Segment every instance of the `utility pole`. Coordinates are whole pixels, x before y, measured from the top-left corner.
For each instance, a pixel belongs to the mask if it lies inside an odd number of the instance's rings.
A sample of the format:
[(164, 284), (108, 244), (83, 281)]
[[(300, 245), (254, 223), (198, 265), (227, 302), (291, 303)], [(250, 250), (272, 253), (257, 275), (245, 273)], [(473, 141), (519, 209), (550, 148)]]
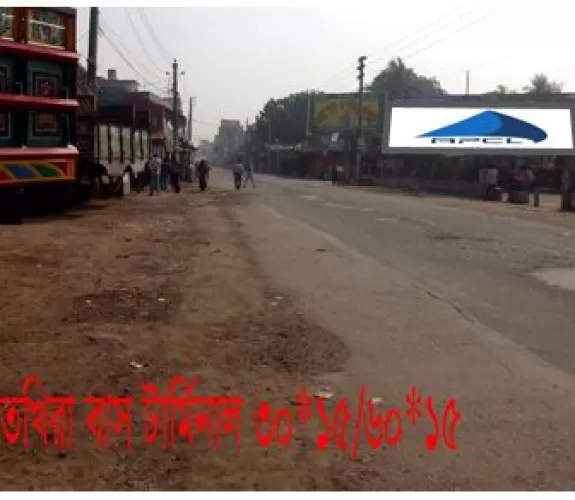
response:
[(247, 159), (248, 153), (248, 126), (249, 126), (248, 122), (248, 118), (246, 118), (245, 123), (244, 145), (244, 151), (246, 159), (245, 157), (244, 161), (248, 160)]
[(187, 135), (187, 140), (190, 145), (192, 144), (192, 134), (193, 112), (193, 97), (190, 97), (189, 100), (188, 124)]
[(465, 90), (465, 94), (468, 95), (469, 95), (470, 87), (470, 74), (469, 70), (466, 70)]
[(89, 31), (88, 48), (87, 80), (88, 89), (95, 93), (96, 89), (97, 64), (98, 46), (99, 16), (99, 7), (91, 7), (90, 10)]
[(366, 56), (362, 56), (358, 58), (358, 78), (359, 82), (358, 101), (358, 118), (356, 136), (356, 149), (355, 168), (354, 177), (356, 181), (359, 177), (361, 162), (360, 142), (362, 134), (362, 116), (363, 102), (364, 80), (364, 72)]
[(176, 58), (173, 61), (173, 97), (172, 95), (173, 117), (172, 119), (173, 123), (173, 154), (172, 161), (175, 162), (176, 160), (177, 143), (178, 123), (178, 64)]
[(271, 152), (272, 134), (271, 113), (271, 106), (272, 105), (268, 104), (267, 118), (268, 124), (268, 153), (267, 157), (268, 169), (268, 173), (271, 172)]
[(178, 140), (178, 125), (179, 111), (178, 100), (179, 96), (178, 89), (178, 77), (184, 75), (184, 72), (178, 73), (178, 61), (174, 58), (172, 66), (172, 112), (173, 134), (172, 140), (173, 142), (173, 146), (172, 161), (176, 163), (176, 156)]

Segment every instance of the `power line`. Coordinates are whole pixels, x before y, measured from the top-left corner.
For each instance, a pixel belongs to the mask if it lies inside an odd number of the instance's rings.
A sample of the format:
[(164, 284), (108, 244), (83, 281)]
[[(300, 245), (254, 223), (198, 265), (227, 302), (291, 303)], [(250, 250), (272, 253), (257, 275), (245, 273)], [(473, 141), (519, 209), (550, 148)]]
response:
[(172, 58), (169, 53), (164, 47), (159, 40), (143, 9), (138, 7), (137, 10), (138, 13), (141, 18), (146, 26), (149, 33), (158, 48), (163, 54), (166, 59), (171, 60)]
[[(498, 65), (512, 57), (521, 53), (528, 53), (532, 56), (534, 53), (547, 48), (544, 44), (538, 42), (535, 47), (528, 47), (524, 46), (518, 49), (499, 57), (488, 59), (473, 65), (468, 68), (471, 70), (476, 70), (480, 68), (486, 68)], [(563, 40), (566, 32), (560, 31), (556, 33), (557, 36), (545, 39), (546, 42)], [(451, 71), (448, 73), (438, 73), (444, 78), (446, 78), (462, 72), (458, 70), (456, 71)]]
[(463, 26), (458, 30), (446, 36), (435, 41), (434, 43), (430, 44), (415, 52), (406, 56), (405, 55), (406, 59), (411, 57), (412, 58), (434, 47), (472, 27), (476, 25), (490, 17), (501, 8), (499, 7), (495, 8), (495, 9)]
[(156, 86), (149, 81), (148, 81), (124, 55), (115, 45), (110, 39), (104, 30), (100, 27), (100, 33), (108, 42), (110, 46), (118, 55), (130, 69), (139, 76), (143, 82), (151, 87)]
[(89, 30), (85, 30), (85, 31), (79, 38), (78, 36), (77, 43), (78, 44), (86, 37), (89, 32)]
[[(124, 10), (133, 31), (141, 47), (145, 47), (144, 43), (140, 37), (138, 30), (134, 21), (131, 13), (128, 7), (125, 7)], [(153, 59), (148, 56), (148, 60), (155, 68), (160, 74), (166, 72), (158, 66)]]
[[(391, 48), (395, 51), (399, 51), (405, 48), (415, 44), (422, 40), (423, 40), (436, 33), (445, 27), (444, 25), (453, 22), (448, 19), (461, 8), (456, 7), (444, 14), (442, 14), (420, 29), (408, 35), (369, 54), (368, 57), (372, 62), (374, 61), (381, 60), (381, 58), (372, 59), (375, 55), (383, 51)], [(423, 35), (410, 42), (409, 39), (414, 35), (421, 32), (423, 30)], [(469, 13), (469, 11), (463, 13), (463, 16), (458, 16), (454, 22), (458, 20), (465, 15)], [(436, 27), (429, 32), (427, 28), (432, 28)], [(436, 23), (440, 23), (438, 28)], [(406, 40), (408, 43), (404, 43)]]
[[(454, 13), (459, 10), (459, 7), (455, 7), (445, 14), (442, 14), (430, 22), (415, 30), (406, 36), (392, 42), (368, 54), (368, 58), (374, 57), (373, 55), (397, 46), (408, 40), (422, 31), (426, 32), (430, 28), (436, 27), (436, 23), (442, 20), (444, 21), (450, 17)], [(347, 65), (347, 66), (330, 77), (323, 83), (318, 86), (323, 86), (327, 82), (349, 70), (355, 68), (355, 63)], [(435, 29), (423, 36), (423, 39), (439, 30)], [(383, 59), (381, 58), (377, 58), (376, 61)], [(422, 37), (415, 40), (420, 41)]]
[[(144, 66), (139, 60), (138, 58), (134, 57), (133, 53), (124, 45), (120, 38), (110, 24), (106, 22), (103, 18), (101, 24), (104, 27), (113, 35), (121, 49), (125, 52), (136, 65), (143, 68)], [(157, 77), (156, 73), (149, 70), (146, 70), (147, 73), (156, 77)]]

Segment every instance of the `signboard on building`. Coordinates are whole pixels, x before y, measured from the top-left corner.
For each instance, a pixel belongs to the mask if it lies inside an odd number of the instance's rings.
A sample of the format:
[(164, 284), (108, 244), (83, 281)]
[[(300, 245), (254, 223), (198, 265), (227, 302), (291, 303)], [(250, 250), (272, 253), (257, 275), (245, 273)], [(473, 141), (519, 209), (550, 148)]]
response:
[(521, 153), (533, 155), (556, 154), (573, 155), (574, 141), (572, 121), (572, 110), (567, 107), (530, 108), (434, 107), (393, 107), (388, 116), (383, 148), (385, 152), (424, 154), (443, 153), (488, 154), (516, 154)]
[[(310, 96), (308, 132), (312, 134), (327, 134), (353, 132), (357, 131), (358, 121), (358, 96), (355, 92), (346, 94), (327, 94)], [(383, 98), (374, 94), (364, 94), (362, 108), (362, 131), (367, 132), (378, 133), (382, 132), (383, 116)]]

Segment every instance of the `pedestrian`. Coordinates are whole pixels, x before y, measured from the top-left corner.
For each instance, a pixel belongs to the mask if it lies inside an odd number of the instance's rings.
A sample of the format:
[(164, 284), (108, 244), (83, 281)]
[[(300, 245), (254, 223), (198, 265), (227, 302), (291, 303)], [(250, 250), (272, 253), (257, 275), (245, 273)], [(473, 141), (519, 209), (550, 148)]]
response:
[(198, 166), (197, 172), (198, 176), (200, 190), (203, 192), (207, 189), (207, 182), (209, 174), (209, 168), (207, 163), (205, 160), (201, 160)]
[(242, 185), (242, 179), (245, 172), (245, 169), (240, 157), (237, 157), (236, 163), (235, 164), (233, 168), (234, 184), (236, 190), (237, 190), (241, 189)]
[(150, 190), (149, 195), (152, 196), (158, 193), (160, 188), (159, 182), (161, 171), (162, 162), (158, 154), (155, 152), (152, 158), (149, 163), (150, 185)]
[(161, 164), (160, 175), (160, 189), (163, 191), (167, 191), (167, 183), (169, 174), (170, 166), (169, 167), (170, 163), (169, 157), (167, 154)]
[(483, 200), (487, 200), (487, 168), (483, 167), (480, 167), (478, 171), (478, 178), (481, 190), (481, 196)]
[(173, 160), (170, 165), (170, 183), (175, 193), (179, 194), (181, 190), (180, 185), (180, 178), (181, 168), (180, 164)]
[(538, 172), (533, 170), (530, 165), (526, 164), (525, 167), (525, 172), (529, 190), (533, 195), (533, 206), (538, 208), (539, 204), (539, 193)]
[(494, 193), (498, 185), (498, 170), (493, 164), (489, 164), (487, 168), (485, 175), (485, 196), (484, 198), (486, 201), (491, 199), (492, 194)]
[(252, 187), (255, 188), (256, 186), (253, 173), (253, 168), (249, 160), (245, 162), (245, 177), (243, 185), (244, 189), (247, 185), (249, 179), (252, 183)]
[(344, 168), (342, 165), (338, 165), (336, 166), (337, 176), (336, 183), (340, 183), (340, 185), (343, 181), (344, 175)]

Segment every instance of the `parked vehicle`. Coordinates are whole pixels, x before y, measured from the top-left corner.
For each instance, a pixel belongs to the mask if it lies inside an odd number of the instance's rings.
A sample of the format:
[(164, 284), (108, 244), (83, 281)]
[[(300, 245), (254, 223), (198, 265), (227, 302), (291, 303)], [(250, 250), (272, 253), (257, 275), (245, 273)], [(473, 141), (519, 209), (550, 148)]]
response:
[(9, 23), (0, 40), (0, 213), (21, 212), (26, 205), (20, 202), (24, 196), (29, 204), (44, 201), (53, 206), (65, 206), (76, 194), (78, 151), (76, 147), (76, 130), (75, 113), (79, 103), (76, 99), (77, 56), (76, 49), (76, 8), (37, 8), (3, 7), (3, 19)]

